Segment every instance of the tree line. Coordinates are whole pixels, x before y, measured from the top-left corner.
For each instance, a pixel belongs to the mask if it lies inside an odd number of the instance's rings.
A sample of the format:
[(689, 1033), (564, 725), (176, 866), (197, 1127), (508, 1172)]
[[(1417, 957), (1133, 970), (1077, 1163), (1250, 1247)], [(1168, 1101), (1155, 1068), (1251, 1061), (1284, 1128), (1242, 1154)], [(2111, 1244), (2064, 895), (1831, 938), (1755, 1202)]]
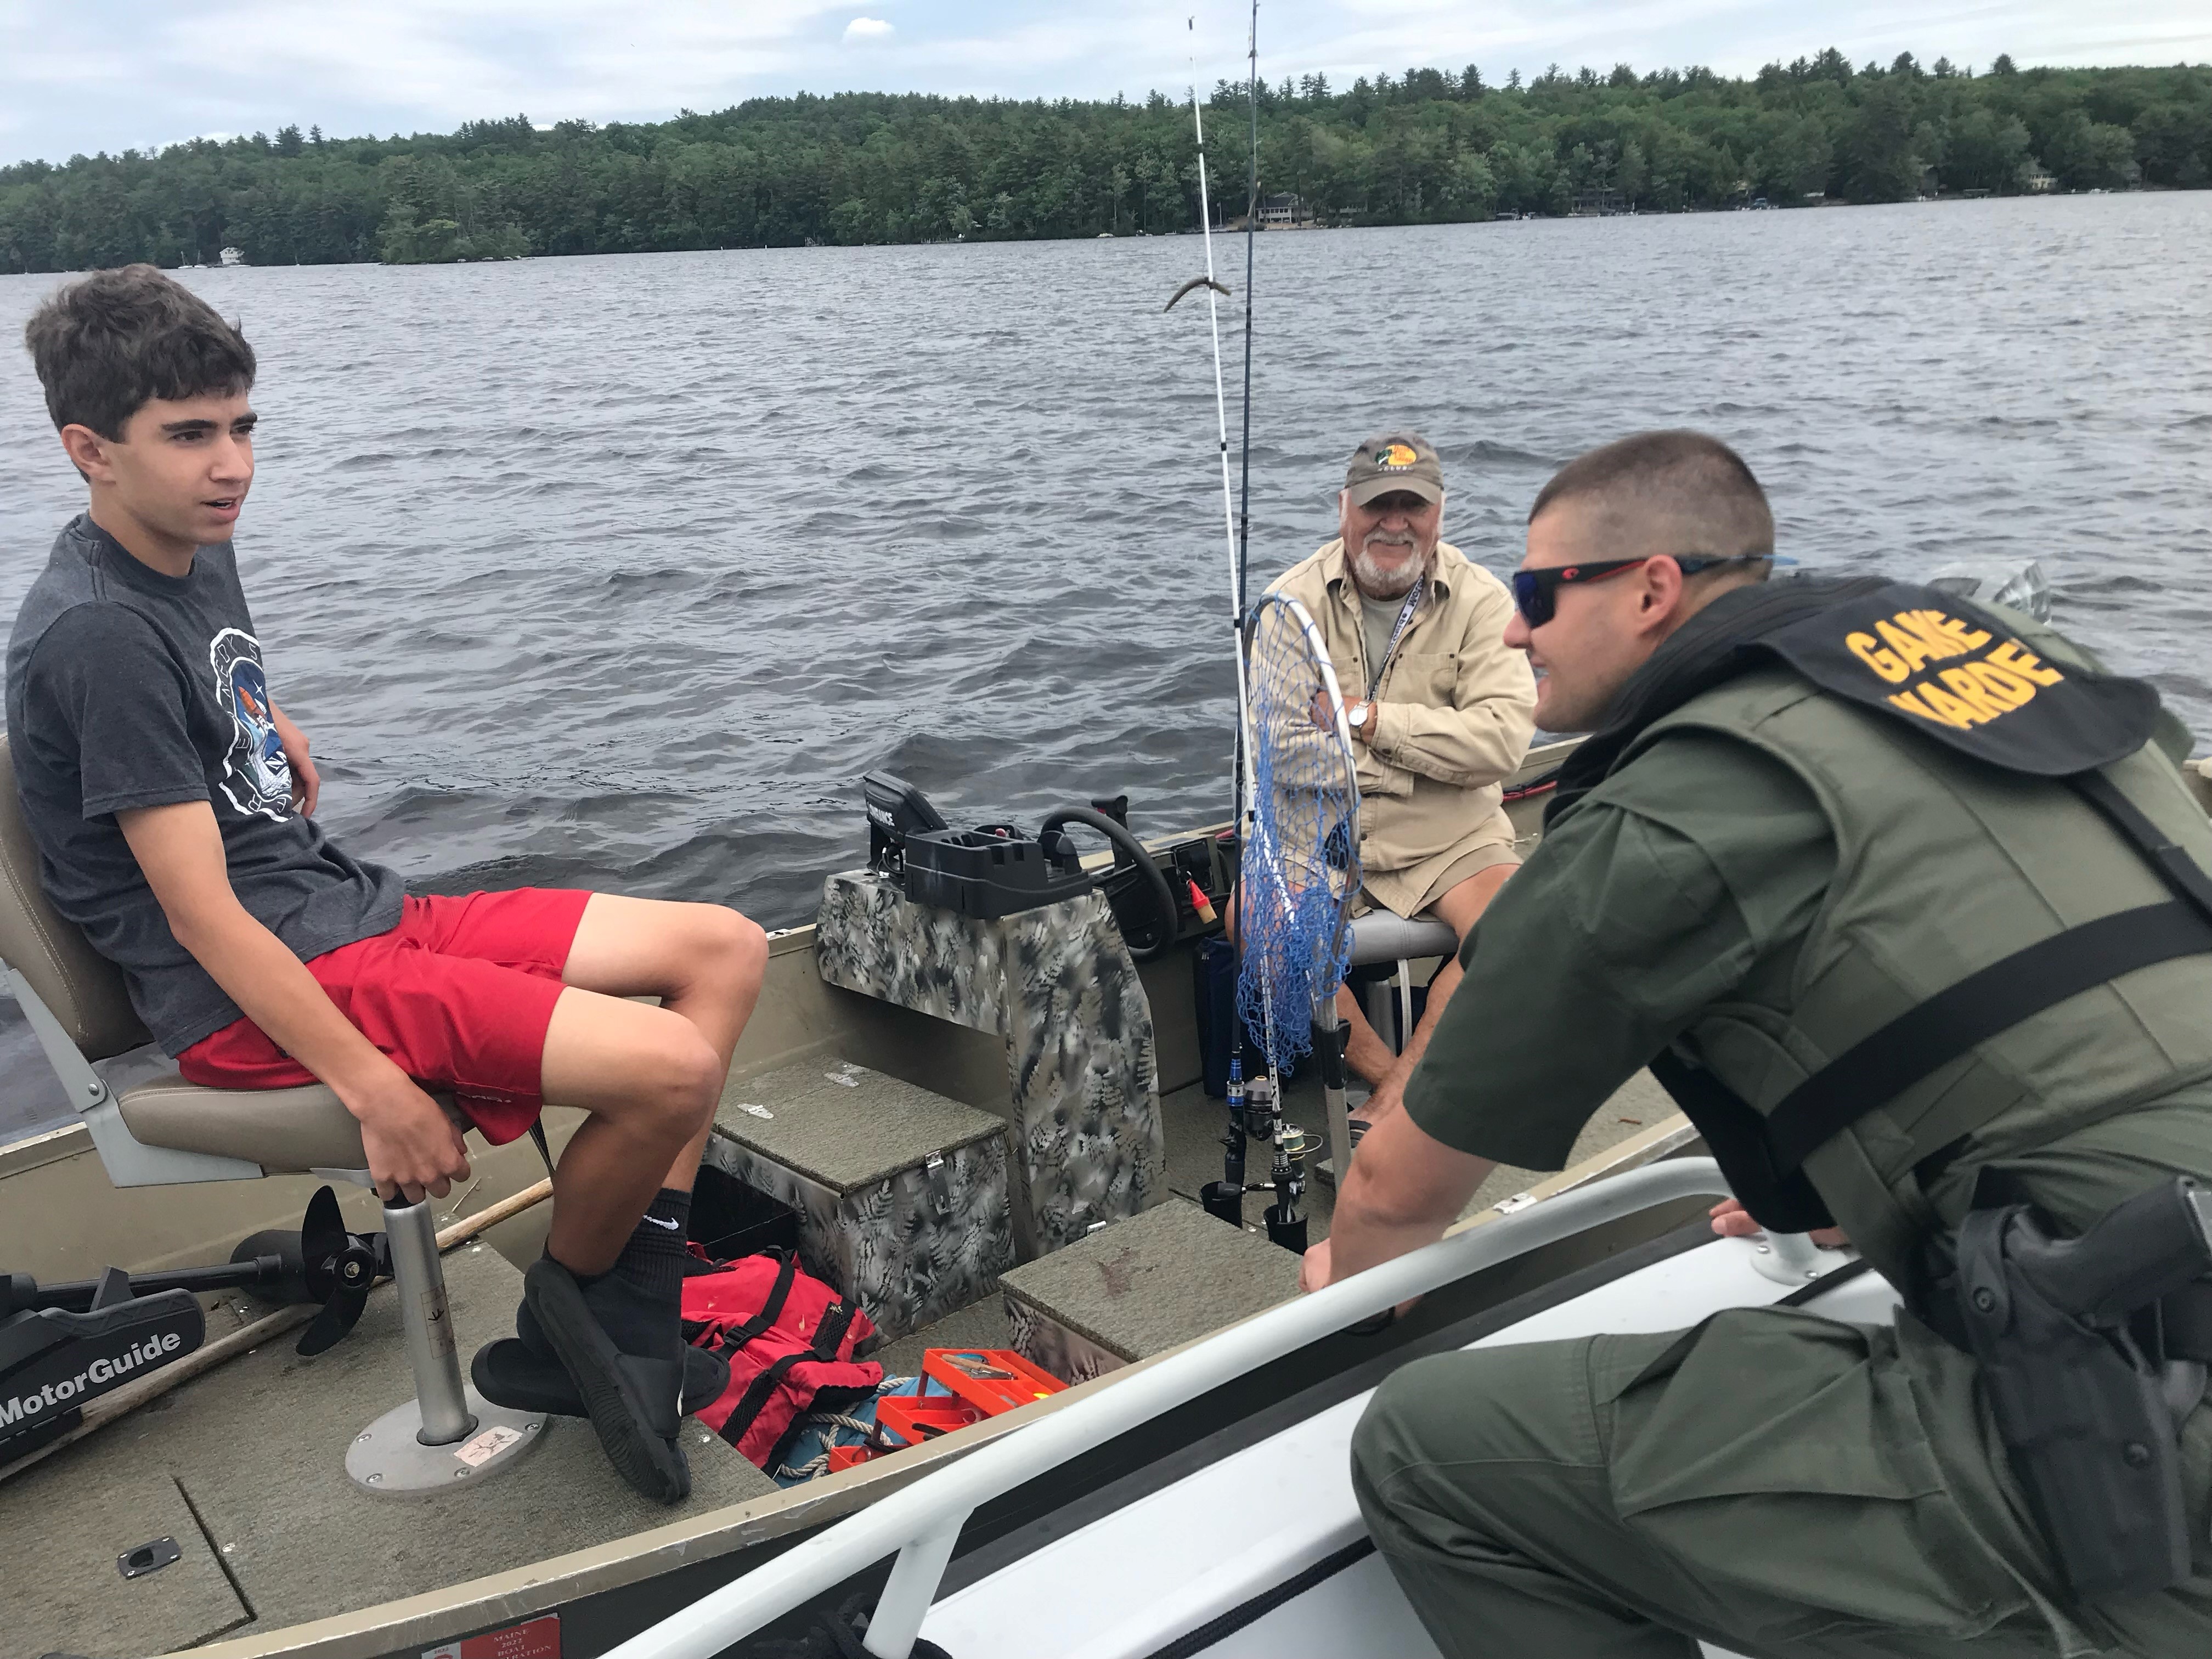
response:
[[(212, 262), (233, 246), (251, 264), (402, 262), (724, 247), (1164, 234), (1194, 226), (1200, 180), (1188, 106), (1157, 91), (1144, 100), (1027, 101), (860, 93), (761, 99), (656, 124), (535, 123), (524, 116), (466, 123), (453, 134), (340, 139), (311, 128), (0, 167), (0, 272), (62, 271), (143, 261), (170, 266)], [(2212, 67), (2020, 70), (2002, 56), (1984, 73), (1905, 55), (1856, 67), (1833, 49), (1736, 79), (1705, 69), (1562, 72), (1491, 84), (1475, 66), (1364, 77), (1340, 89), (1321, 75), (1257, 88), (1261, 191), (1293, 194), (1322, 222), (1352, 225), (1461, 221), (1600, 206), (1671, 211), (1819, 199), (1875, 204), (1942, 192), (2204, 186), (2212, 181)], [(1217, 208), (1243, 209), (1249, 151), (1245, 86), (1223, 81), (1212, 91), (1207, 190)]]

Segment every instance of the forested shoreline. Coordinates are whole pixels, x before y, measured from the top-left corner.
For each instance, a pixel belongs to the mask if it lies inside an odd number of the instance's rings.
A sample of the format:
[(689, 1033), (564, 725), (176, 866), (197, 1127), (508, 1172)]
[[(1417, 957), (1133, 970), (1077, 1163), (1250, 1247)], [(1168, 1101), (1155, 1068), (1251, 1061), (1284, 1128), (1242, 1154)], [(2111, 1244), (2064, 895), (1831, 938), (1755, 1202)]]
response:
[[(453, 134), (340, 139), (308, 129), (0, 167), (0, 272), (62, 271), (144, 260), (167, 266), (213, 262), (228, 246), (254, 264), (480, 258), (723, 247), (1164, 234), (1195, 224), (1198, 179), (1188, 105), (1157, 91), (1142, 101), (1021, 101), (863, 93), (764, 99), (653, 124), (533, 123), (525, 116), (467, 123)], [(1327, 224), (1401, 224), (1566, 213), (1594, 204), (1649, 212), (1721, 209), (1751, 201), (1879, 203), (1939, 193), (2203, 187), (2212, 182), (2212, 67), (2018, 70), (2004, 57), (1979, 75), (1911, 56), (1856, 67), (1833, 49), (1737, 80), (1703, 69), (1561, 72), (1492, 86), (1478, 70), (1413, 69), (1337, 88), (1318, 75), (1258, 88), (1261, 191), (1291, 194)], [(1222, 82), (1212, 94), (1207, 186), (1218, 207), (1243, 210), (1248, 150), (1244, 87)]]

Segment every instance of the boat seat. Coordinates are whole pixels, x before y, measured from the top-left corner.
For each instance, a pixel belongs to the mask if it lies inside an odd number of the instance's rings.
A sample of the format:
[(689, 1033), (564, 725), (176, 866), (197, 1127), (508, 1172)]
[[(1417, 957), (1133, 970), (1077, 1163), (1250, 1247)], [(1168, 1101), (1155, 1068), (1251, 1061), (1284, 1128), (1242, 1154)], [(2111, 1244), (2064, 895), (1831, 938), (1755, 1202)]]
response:
[(1349, 962), (1352, 967), (1456, 954), (1461, 941), (1449, 924), (1429, 915), (1408, 920), (1380, 908), (1352, 919), (1349, 925)]
[[(1392, 1022), (1389, 1016), (1391, 982), (1395, 981), (1398, 1001), (1395, 1047), (1401, 1047), (1413, 1030), (1411, 963), (1413, 959), (1455, 956), (1461, 942), (1451, 927), (1431, 915), (1407, 919), (1379, 908), (1352, 919), (1349, 925), (1347, 981), (1362, 997), (1370, 1024), (1389, 1042)], [(1386, 964), (1395, 964), (1388, 971), (1375, 971)]]
[(134, 1138), (149, 1146), (252, 1161), (269, 1173), (358, 1170), (367, 1164), (359, 1124), (331, 1091), (322, 1085), (263, 1091), (245, 1091), (196, 1086), (173, 1072), (124, 1090), (116, 1097), (120, 1115)]

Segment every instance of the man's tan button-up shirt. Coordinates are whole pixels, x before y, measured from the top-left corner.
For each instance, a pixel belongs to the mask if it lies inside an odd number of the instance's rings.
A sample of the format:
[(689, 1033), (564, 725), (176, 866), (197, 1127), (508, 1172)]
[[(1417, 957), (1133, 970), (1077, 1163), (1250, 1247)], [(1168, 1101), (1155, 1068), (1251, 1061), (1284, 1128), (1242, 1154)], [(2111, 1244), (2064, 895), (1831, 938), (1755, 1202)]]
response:
[[(1370, 897), (1399, 915), (1413, 915), (1437, 897), (1438, 880), (1455, 866), (1505, 860), (1514, 836), (1501, 804), (1501, 781), (1521, 764), (1534, 732), (1534, 678), (1524, 655), (1502, 643), (1513, 603), (1506, 586), (1449, 544), (1438, 542), (1424, 599), (1385, 664), (1369, 664), (1359, 595), (1351, 579), (1340, 538), (1285, 573), (1269, 589), (1297, 598), (1316, 620), (1347, 704), (1371, 692), (1377, 704), (1372, 742), (1357, 743), (1363, 872)], [(1497, 858), (1475, 861), (1470, 855), (1492, 848)]]

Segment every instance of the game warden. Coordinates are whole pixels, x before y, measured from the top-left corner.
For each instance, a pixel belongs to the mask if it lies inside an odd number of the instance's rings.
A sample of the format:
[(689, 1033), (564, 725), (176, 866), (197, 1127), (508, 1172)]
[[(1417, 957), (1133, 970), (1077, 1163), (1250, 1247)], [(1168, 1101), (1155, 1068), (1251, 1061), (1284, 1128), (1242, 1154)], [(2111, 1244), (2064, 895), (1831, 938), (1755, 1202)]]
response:
[[(1438, 1237), (1495, 1162), (1557, 1170), (1589, 1115), (1647, 1062), (1695, 1118), (1744, 1204), (1716, 1212), (1721, 1231), (1838, 1224), (1912, 1305), (1892, 1327), (1846, 1326), (1785, 1308), (1727, 1310), (1691, 1331), (1454, 1352), (1407, 1364), (1378, 1390), (1353, 1443), (1353, 1481), (1376, 1541), (1443, 1654), (1694, 1659), (1694, 1638), (1758, 1656), (2212, 1656), (2212, 1410), (2203, 1401), (2212, 1331), (2195, 1283), (2172, 1292), (2136, 1401), (2158, 1428), (2090, 1470), (2112, 1484), (2163, 1477), (2170, 1504), (2124, 1501), (2105, 1510), (2040, 1498), (2006, 1448), (1963, 1308), (2001, 1206), (2031, 1205), (2033, 1224), (2072, 1237), (2130, 1200), (2191, 1205), (2176, 1175), (2212, 1183), (2212, 829), (2179, 774), (2188, 738), (2144, 684), (2099, 673), (2083, 653), (2025, 619), (1884, 580), (1768, 581), (1773, 520), (1750, 470), (1723, 444), (1692, 433), (1650, 433), (1594, 451), (1563, 469), (1534, 502), (1508, 638), (1542, 674), (1538, 725), (1594, 734), (1568, 763), (1539, 849), (1500, 893), (1462, 952), (1466, 974), (1405, 1097), (1364, 1142), (1307, 1284), (1338, 1279)], [(2087, 1592), (2052, 1541), (2057, 1530), (2112, 1547), (2124, 1586)], [(1891, 1022), (1996, 963), (1972, 1011), (1949, 1001), (1917, 1033)], [(2070, 932), (2138, 908), (2146, 921)]]

